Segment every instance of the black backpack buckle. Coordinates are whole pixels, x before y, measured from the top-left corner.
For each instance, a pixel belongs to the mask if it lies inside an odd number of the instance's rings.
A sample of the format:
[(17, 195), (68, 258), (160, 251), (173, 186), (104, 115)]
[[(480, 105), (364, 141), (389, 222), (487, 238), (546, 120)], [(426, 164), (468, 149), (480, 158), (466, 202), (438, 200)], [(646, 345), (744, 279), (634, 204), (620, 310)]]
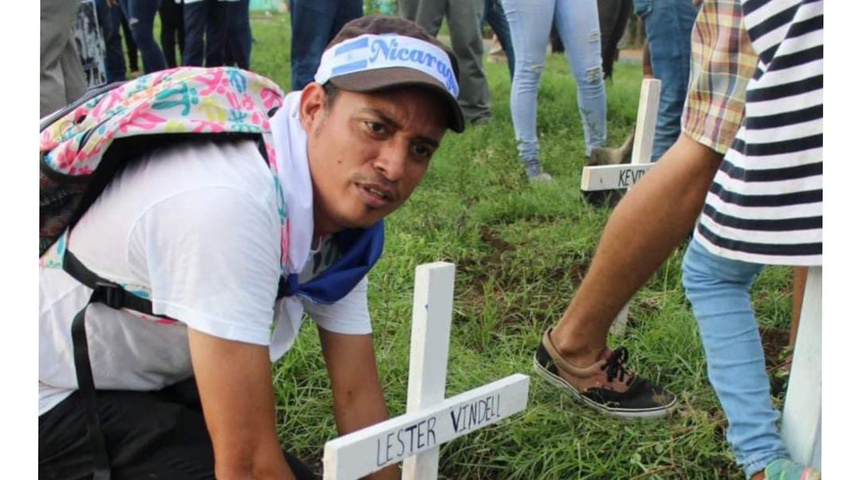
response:
[(95, 285), (95, 294), (97, 301), (104, 304), (113, 309), (117, 310), (122, 309), (125, 305), (125, 291), (118, 285), (103, 281), (98, 281)]

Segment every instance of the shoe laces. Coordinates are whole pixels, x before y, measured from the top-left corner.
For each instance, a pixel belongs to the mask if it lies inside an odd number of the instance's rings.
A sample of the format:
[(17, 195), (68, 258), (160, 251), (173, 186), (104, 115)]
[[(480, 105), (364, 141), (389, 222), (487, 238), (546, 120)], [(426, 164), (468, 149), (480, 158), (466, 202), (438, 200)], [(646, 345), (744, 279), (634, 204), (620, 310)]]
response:
[(605, 364), (600, 368), (606, 372), (608, 382), (613, 382), (616, 378), (627, 386), (629, 386), (635, 378), (635, 374), (627, 370), (625, 366), (629, 356), (628, 351), (624, 346), (615, 349), (611, 353)]

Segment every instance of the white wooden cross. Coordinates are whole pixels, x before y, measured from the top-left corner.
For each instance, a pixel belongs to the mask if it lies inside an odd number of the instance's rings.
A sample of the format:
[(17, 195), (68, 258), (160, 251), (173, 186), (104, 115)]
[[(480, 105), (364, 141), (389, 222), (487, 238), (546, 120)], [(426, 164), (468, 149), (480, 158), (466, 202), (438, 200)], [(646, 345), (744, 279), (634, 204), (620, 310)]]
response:
[(809, 267), (791, 369), (783, 414), (782, 435), (792, 459), (806, 465), (811, 465), (821, 470), (822, 385), (821, 381), (822, 341), (822, 267)]
[(516, 374), (446, 399), (445, 394), (455, 269), (452, 263), (438, 262), (417, 266), (416, 271), (411, 338), (407, 412), (403, 415), (327, 442), (324, 448), (324, 480), (347, 480), (356, 479), (395, 463), (403, 461), (402, 480), (436, 480), (438, 473), (439, 445), (499, 421), (525, 409), (528, 396), (529, 376)]
[[(646, 172), (653, 166), (651, 159), (658, 112), (661, 83), (659, 79), (648, 79), (642, 80), (632, 154), (630, 164), (587, 166), (583, 168), (581, 180), (581, 191), (617, 190), (629, 188), (639, 181)], [(629, 301), (617, 315), (610, 330), (615, 335), (619, 337), (624, 335), (628, 321), (629, 307)]]
[(634, 186), (651, 167), (651, 156), (658, 112), (660, 91), (660, 79), (643, 79), (641, 87), (631, 164), (587, 166), (583, 168), (581, 179), (581, 191), (616, 190), (624, 189)]

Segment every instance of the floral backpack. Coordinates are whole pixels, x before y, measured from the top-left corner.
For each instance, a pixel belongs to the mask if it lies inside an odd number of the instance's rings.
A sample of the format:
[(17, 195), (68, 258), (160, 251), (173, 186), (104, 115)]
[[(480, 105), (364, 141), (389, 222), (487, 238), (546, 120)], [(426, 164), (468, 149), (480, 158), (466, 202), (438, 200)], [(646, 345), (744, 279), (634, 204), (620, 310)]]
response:
[[(152, 316), (151, 302), (93, 274), (65, 249), (68, 232), (98, 197), (113, 177), (126, 165), (134, 161), (147, 151), (170, 142), (199, 138), (217, 141), (255, 139), (272, 172), (275, 186), (279, 187), (269, 119), (282, 104), (285, 95), (273, 81), (250, 72), (230, 67), (208, 68), (182, 67), (149, 74), (128, 82), (109, 85), (88, 93), (85, 97), (42, 120), (40, 127), (40, 265), (48, 267), (62, 268), (79, 281), (94, 290), (87, 305), (76, 315), (71, 327), (76, 375), (87, 416), (88, 434), (94, 457), (94, 479), (105, 480), (110, 478), (110, 463), (97, 412), (96, 397), (86, 338), (85, 315), (88, 305), (97, 302), (115, 309), (125, 308)], [(281, 222), (285, 221), (286, 209), (280, 204)]]
[[(276, 84), (267, 78), (232, 67), (207, 68), (181, 67), (149, 74), (128, 82), (105, 86), (42, 120), (40, 127), (40, 261), (44, 263), (62, 259), (63, 249), (59, 239), (81, 216), (95, 200), (110, 180), (127, 162), (135, 160), (142, 153), (165, 143), (205, 135), (211, 139), (230, 139), (251, 138), (260, 140), (261, 151), (274, 173), (276, 166), (268, 118), (282, 105), (284, 94)], [(52, 255), (44, 255), (52, 245), (56, 246)]]

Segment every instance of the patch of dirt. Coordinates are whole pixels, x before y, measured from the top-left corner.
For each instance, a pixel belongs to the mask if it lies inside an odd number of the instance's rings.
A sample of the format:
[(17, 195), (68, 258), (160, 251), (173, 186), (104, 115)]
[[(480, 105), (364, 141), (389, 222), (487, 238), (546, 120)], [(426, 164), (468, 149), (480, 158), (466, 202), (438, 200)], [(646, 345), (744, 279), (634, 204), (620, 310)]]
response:
[(790, 363), (786, 357), (786, 348), (789, 345), (790, 329), (762, 328), (760, 332), (762, 344), (764, 350), (766, 367), (771, 385), (771, 395), (779, 400), (784, 397), (788, 381), (790, 367)]
[(760, 332), (765, 355), (766, 367), (770, 369), (775, 367), (782, 363), (782, 353), (789, 343), (790, 332), (788, 329), (762, 328)]

